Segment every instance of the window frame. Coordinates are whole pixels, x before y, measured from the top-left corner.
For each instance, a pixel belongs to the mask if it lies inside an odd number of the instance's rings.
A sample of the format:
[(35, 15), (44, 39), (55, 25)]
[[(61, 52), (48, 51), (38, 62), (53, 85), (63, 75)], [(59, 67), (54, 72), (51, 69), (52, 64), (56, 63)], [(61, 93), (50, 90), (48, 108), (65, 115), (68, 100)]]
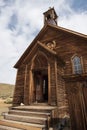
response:
[[(75, 74), (80, 74), (84, 73), (83, 60), (82, 56), (75, 54), (76, 55), (72, 56), (71, 60), (72, 66), (72, 73)], [(82, 71), (82, 73), (76, 73), (75, 70), (75, 66), (73, 62), (73, 59), (76, 57), (80, 58), (81, 67)]]

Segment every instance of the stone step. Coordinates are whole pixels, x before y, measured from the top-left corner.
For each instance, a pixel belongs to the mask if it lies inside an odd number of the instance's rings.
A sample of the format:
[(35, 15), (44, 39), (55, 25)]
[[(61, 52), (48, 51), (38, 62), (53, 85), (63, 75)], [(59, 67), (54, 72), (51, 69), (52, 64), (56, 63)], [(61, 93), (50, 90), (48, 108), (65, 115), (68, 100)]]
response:
[(11, 127), (0, 125), (0, 130), (23, 130), (25, 129), (20, 129), (12, 127)]
[(44, 112), (39, 112), (29, 111), (15, 110), (9, 110), (9, 112), (7, 113), (11, 114), (25, 116), (32, 116), (39, 117), (48, 118), (49, 115), (50, 117), (50, 113)]
[[(0, 125), (6, 126), (8, 127), (12, 127), (16, 128), (12, 130), (15, 130), (17, 127), (17, 129), (22, 130), (46, 130), (45, 125), (36, 124), (32, 123), (34, 124), (30, 123), (21, 122), (17, 121), (19, 122), (15, 121), (8, 120), (2, 119), (4, 120), (0, 120)], [(0, 130), (4, 130), (2, 129), (0, 129)], [(10, 130), (9, 128), (8, 130)]]
[(30, 117), (26, 116), (21, 116), (19, 115), (7, 114), (7, 112), (4, 116), (5, 119), (9, 120), (18, 121), (30, 123), (33, 123), (45, 125), (47, 124), (47, 118), (37, 117), (35, 117), (29, 116)]

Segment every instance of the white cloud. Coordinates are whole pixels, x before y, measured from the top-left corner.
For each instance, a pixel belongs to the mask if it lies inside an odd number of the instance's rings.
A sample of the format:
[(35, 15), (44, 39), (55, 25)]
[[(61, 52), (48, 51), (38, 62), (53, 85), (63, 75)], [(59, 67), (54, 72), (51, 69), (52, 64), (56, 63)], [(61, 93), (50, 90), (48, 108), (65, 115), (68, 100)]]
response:
[(30, 0), (23, 1), (25, 0), (0, 0), (0, 69), (1, 67), (0, 74), (0, 82), (9, 83), (15, 83), (16, 70), (12, 68), (13, 66), (24, 51), (31, 42), (33, 39), (43, 26), (44, 23), (43, 18), (43, 12), (45, 12), (49, 7), (53, 7), (54, 6), (56, 11), (59, 16), (59, 17), (58, 21), (60, 26), (81, 32), (85, 34), (87, 34), (87, 31), (85, 27), (87, 27), (87, 12), (75, 12), (71, 7), (72, 4), (72, 0), (37, 0), (39, 1), (34, 0), (30, 1)]
[(87, 35), (87, 28), (86, 30), (87, 24), (87, 12), (83, 12), (81, 13), (74, 13), (71, 15), (67, 17), (65, 16), (60, 18), (59, 21), (60, 26), (64, 26), (62, 27), (66, 28), (79, 32)]

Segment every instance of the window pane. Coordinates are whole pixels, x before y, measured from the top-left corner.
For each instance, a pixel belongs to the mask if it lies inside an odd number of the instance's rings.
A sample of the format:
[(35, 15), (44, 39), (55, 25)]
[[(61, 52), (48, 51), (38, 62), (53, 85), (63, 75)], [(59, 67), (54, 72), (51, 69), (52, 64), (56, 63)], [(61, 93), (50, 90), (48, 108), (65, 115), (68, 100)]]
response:
[(82, 73), (81, 59), (79, 57), (75, 56), (73, 59), (73, 63), (74, 71), (75, 74), (79, 74)]
[(75, 65), (80, 64), (80, 58), (76, 56), (73, 60), (74, 64)]

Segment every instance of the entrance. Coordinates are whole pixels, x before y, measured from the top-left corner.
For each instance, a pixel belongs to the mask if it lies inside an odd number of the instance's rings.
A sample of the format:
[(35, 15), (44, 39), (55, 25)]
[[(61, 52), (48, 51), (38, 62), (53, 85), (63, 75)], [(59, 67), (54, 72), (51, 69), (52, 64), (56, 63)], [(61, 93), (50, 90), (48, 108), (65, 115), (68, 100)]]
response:
[(32, 84), (32, 102), (39, 102), (43, 103), (44, 102), (48, 102), (48, 60), (45, 54), (41, 52), (38, 52), (38, 53), (33, 60), (32, 65), (32, 72), (33, 76), (32, 80), (33, 78), (32, 82), (33, 86)]
[(35, 71), (34, 74), (34, 101), (39, 102), (48, 102), (48, 75), (43, 72), (45, 71)]

